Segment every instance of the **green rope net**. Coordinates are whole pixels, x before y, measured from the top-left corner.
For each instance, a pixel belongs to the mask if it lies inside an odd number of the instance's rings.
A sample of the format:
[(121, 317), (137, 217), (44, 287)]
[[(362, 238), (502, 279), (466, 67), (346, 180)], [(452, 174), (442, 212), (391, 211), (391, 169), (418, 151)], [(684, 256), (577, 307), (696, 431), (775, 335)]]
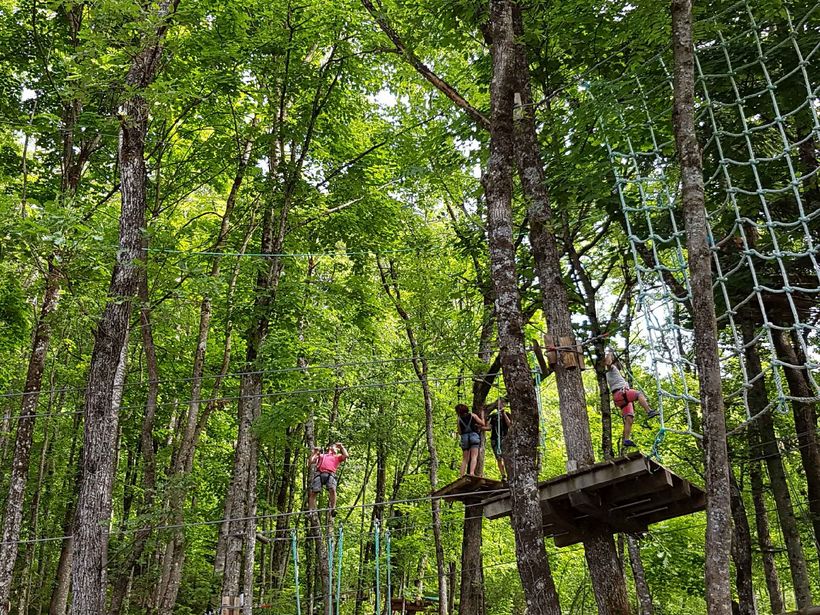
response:
[[(742, 1), (711, 17), (698, 20), (696, 27), (697, 110), (699, 135), (703, 150), (706, 199), (712, 243), (713, 274), (728, 421), (732, 433), (739, 431), (764, 412), (786, 412), (791, 402), (813, 403), (820, 400), (820, 333), (820, 179), (818, 169), (820, 134), (817, 63), (820, 59), (820, 4), (796, 4), (793, 12), (783, 1), (754, 6)], [(641, 335), (654, 378), (662, 433), (699, 434), (697, 379), (695, 373), (684, 228), (679, 203), (679, 180), (671, 122), (672, 104), (671, 51), (667, 50), (615, 80), (594, 82), (583, 88), (596, 110), (600, 137), (607, 150), (637, 276)]]

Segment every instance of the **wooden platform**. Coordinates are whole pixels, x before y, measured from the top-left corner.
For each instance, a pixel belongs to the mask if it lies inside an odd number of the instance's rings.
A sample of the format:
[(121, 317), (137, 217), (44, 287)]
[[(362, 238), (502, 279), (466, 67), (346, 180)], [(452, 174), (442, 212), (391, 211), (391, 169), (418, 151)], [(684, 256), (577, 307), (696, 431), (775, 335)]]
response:
[(478, 502), (490, 496), (503, 496), (509, 493), (508, 486), (500, 481), (471, 475), (465, 475), (435, 491), (431, 495), (435, 498), (441, 498), (460, 501), (470, 504)]
[(429, 600), (420, 599), (413, 601), (407, 600), (403, 598), (394, 598), (391, 599), (391, 611), (395, 613), (416, 613), (423, 612), (429, 608), (436, 606), (436, 603)]
[[(705, 509), (705, 494), (701, 489), (639, 453), (633, 453), (624, 457), (601, 463), (539, 483), (539, 488), (545, 536), (552, 537), (558, 547), (579, 543), (591, 532), (643, 532), (653, 523), (699, 511)], [(511, 501), (508, 493), (487, 498), (484, 502), (484, 515), (490, 520), (510, 515)]]

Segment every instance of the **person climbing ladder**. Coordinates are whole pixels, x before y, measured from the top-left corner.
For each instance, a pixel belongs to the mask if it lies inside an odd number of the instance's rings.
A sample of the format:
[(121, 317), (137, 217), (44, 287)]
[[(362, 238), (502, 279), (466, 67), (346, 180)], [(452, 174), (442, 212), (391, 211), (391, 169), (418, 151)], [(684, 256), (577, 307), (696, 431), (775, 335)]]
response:
[(476, 470), (478, 459), (478, 454), (481, 442), (480, 437), (480, 432), (485, 426), (485, 422), (475, 414), (471, 412), (465, 404), (457, 404), (455, 408), (458, 418), (458, 426), (460, 437), (460, 445), (463, 452), (462, 462), (460, 470), (460, 476), (467, 474), (471, 474)]
[(506, 437), (511, 424), (511, 420), (509, 412), (505, 410), (506, 399), (500, 396), (496, 404), (496, 408), (487, 417), (486, 421), (488, 426), (483, 429), (490, 431), (490, 437), (492, 450), (496, 460), (502, 481), (506, 481), (508, 477), (504, 457), (504, 450)]
[(317, 494), (325, 487), (328, 492), (328, 506), (331, 516), (335, 516), (337, 483), (336, 472), (340, 464), (348, 459), (349, 453), (341, 442), (326, 446), (326, 452), (322, 453), (321, 449), (314, 448), (308, 461), (308, 466), (315, 469), (310, 484), (308, 499), (308, 506), (309, 510), (315, 510)]
[(633, 402), (637, 401), (644, 409), (650, 419), (659, 416), (659, 411), (651, 409), (643, 392), (632, 388), (619, 371), (616, 357), (612, 351), (608, 351), (605, 357), (604, 362), (606, 369), (606, 380), (614, 402), (621, 410), (623, 422), (623, 448), (636, 447), (635, 443), (630, 439), (632, 427), (634, 420), (634, 409)]

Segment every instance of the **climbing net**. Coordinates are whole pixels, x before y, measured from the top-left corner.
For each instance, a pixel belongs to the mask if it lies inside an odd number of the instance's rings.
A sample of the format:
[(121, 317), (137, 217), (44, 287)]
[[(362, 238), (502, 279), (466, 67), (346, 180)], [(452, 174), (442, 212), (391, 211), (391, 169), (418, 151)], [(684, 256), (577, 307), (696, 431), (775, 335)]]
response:
[[(730, 426), (735, 433), (764, 412), (787, 411), (790, 403), (820, 401), (818, 340), (820, 331), (820, 180), (818, 174), (819, 114), (817, 64), (820, 58), (820, 3), (800, 5), (799, 13), (790, 11), (784, 2), (760, 7), (742, 1), (696, 24), (697, 125), (703, 150), (706, 201), (712, 246), (712, 267), (726, 405)], [(587, 89), (596, 105), (600, 132), (610, 160), (638, 281), (637, 307), (642, 313), (642, 329), (661, 413), (661, 431), (699, 435), (699, 421), (692, 409), (698, 403), (685, 242), (672, 123), (671, 51), (663, 51), (631, 73), (591, 84)], [(764, 382), (767, 393), (762, 403), (752, 392)]]

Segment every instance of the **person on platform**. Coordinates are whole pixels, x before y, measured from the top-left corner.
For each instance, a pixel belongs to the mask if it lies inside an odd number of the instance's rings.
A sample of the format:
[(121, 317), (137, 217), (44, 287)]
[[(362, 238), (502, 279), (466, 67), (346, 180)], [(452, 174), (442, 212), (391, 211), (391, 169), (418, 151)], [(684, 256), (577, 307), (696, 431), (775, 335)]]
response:
[(455, 406), (455, 410), (458, 416), (458, 427), (460, 438), (460, 444), (463, 454), (462, 462), (460, 470), (460, 476), (467, 474), (473, 474), (477, 467), (479, 449), (481, 444), (480, 433), (485, 428), (485, 423), (483, 419), (471, 412), (465, 404), (459, 404)]
[(510, 413), (505, 409), (506, 401), (505, 397), (499, 397), (495, 408), (486, 418), (487, 427), (484, 429), (490, 431), (490, 438), (492, 450), (496, 460), (502, 481), (506, 481), (508, 477), (505, 461), (505, 452), (507, 434), (512, 423)]
[(608, 350), (604, 360), (607, 384), (612, 396), (613, 401), (617, 407), (621, 409), (623, 421), (623, 448), (636, 447), (635, 443), (630, 439), (634, 418), (634, 408), (633, 404), (636, 400), (645, 410), (649, 419), (659, 416), (659, 412), (651, 408), (644, 393), (631, 387), (619, 370), (618, 363), (613, 352)]

